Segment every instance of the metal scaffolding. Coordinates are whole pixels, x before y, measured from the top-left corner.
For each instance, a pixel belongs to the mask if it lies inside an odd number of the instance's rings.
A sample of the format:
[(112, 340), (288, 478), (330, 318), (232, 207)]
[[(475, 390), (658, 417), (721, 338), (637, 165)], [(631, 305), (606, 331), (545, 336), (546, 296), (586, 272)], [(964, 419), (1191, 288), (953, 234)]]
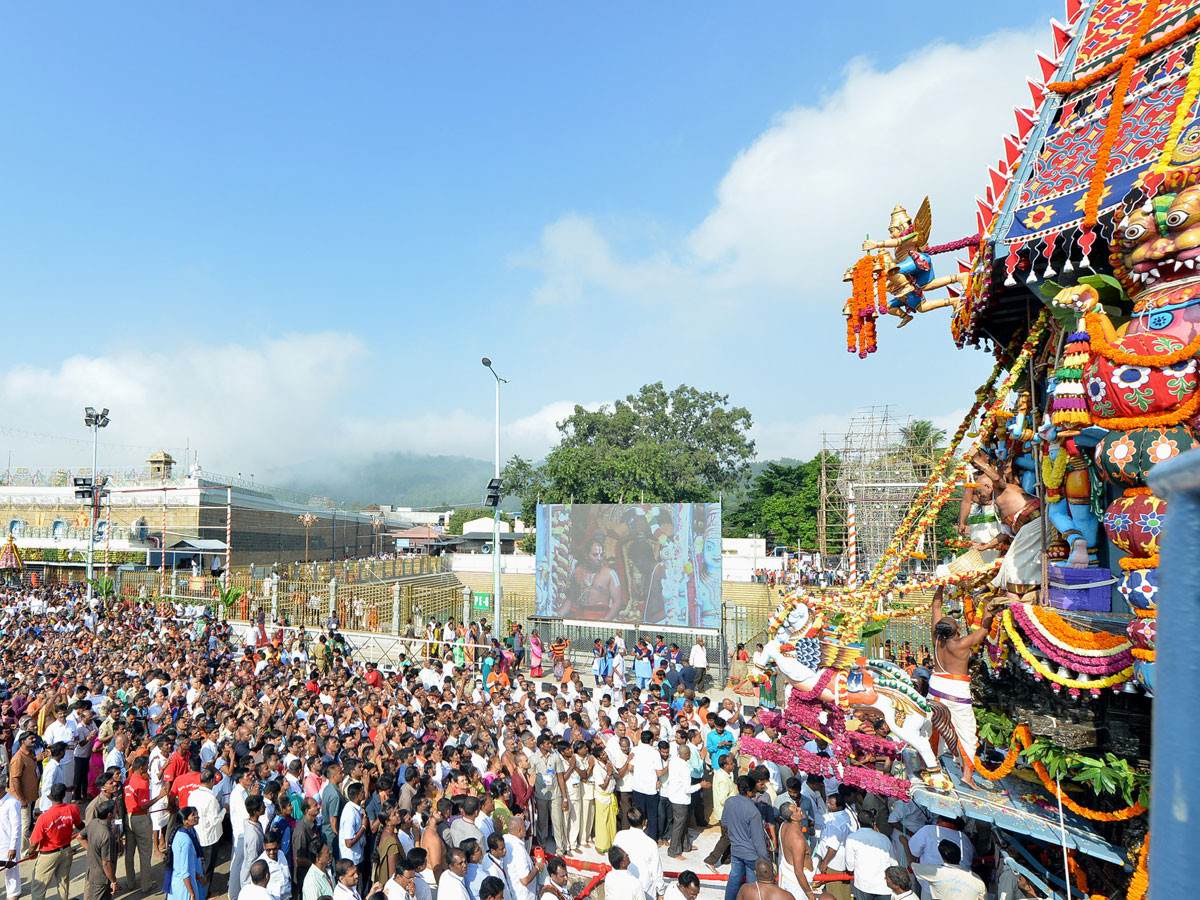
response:
[[(850, 519), (853, 510), (858, 576), (860, 583), (881, 558), (919, 490), (925, 483), (941, 451), (937, 446), (943, 433), (909, 417), (901, 422), (886, 405), (856, 409), (846, 432), (840, 436), (823, 433), (818, 508), (818, 542), (823, 558), (841, 557), (841, 569), (849, 573)], [(930, 526), (917, 548), (929, 558), (905, 561), (904, 570), (930, 572), (939, 552)]]

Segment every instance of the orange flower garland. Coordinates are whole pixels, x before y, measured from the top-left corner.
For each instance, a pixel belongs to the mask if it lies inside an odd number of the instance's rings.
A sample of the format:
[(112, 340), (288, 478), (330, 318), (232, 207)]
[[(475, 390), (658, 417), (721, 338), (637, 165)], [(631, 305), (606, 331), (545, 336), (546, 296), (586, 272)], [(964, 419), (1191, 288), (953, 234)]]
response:
[(1066, 646), (1088, 650), (1108, 650), (1128, 646), (1128, 639), (1123, 635), (1116, 635), (1105, 632), (1096, 632), (1077, 629), (1065, 621), (1058, 613), (1047, 607), (1041, 607), (1030, 604), (1025, 609), (1026, 613), (1037, 620), (1038, 624)]
[(1200, 353), (1200, 333), (1185, 346), (1170, 353), (1160, 355), (1138, 354), (1113, 346), (1106, 338), (1101, 318), (1096, 312), (1088, 312), (1083, 318), (1084, 326), (1089, 336), (1091, 348), (1110, 361), (1125, 365), (1156, 367), (1163, 367), (1186, 361)]
[(1100, 143), (1093, 168), (1091, 181), (1084, 203), (1084, 216), (1080, 225), (1086, 231), (1090, 231), (1096, 224), (1112, 150), (1119, 133), (1127, 93), (1138, 58), (1137, 51), (1153, 21), (1159, 5), (1159, 0), (1147, 0), (1136, 30), (1129, 43), (1129, 49), (1121, 63), (1120, 70), (1113, 92), (1105, 130)]
[(1127, 571), (1155, 568), (1159, 565), (1159, 554), (1156, 553), (1150, 557), (1142, 558), (1128, 556), (1120, 559), (1119, 564), (1121, 568)]
[(1099, 418), (1093, 419), (1093, 424), (1105, 428), (1124, 431), (1147, 427), (1177, 425), (1191, 418), (1200, 410), (1200, 390), (1184, 403), (1172, 410), (1161, 413), (1127, 417)]
[(885, 315), (888, 313), (887, 290), (887, 275), (885, 267), (881, 265), (879, 267), (879, 273), (876, 279), (877, 310), (880, 315)]
[(1148, 889), (1148, 857), (1150, 834), (1148, 831), (1139, 850), (1137, 864), (1127, 889), (1127, 900), (1144, 900)]
[(1132, 40), (1126, 55), (1080, 78), (1069, 81), (1052, 82), (1047, 85), (1048, 90), (1061, 94), (1077, 92), (1097, 83), (1101, 80), (1119, 69), (1127, 58), (1132, 57), (1137, 60), (1175, 42), (1200, 27), (1200, 16), (1195, 16), (1150, 43), (1134, 46)]
[[(1031, 760), (1033, 768), (1045, 788), (1053, 796), (1061, 799), (1064, 807), (1085, 818), (1095, 821), (1115, 822), (1131, 819), (1146, 812), (1146, 808), (1137, 803), (1123, 809), (1111, 812), (1093, 810), (1080, 805), (1060, 790), (1043, 764), (1036, 760)], [(995, 770), (989, 771), (983, 768), (976, 762), (977, 770), (986, 778), (997, 780), (1010, 773), (1015, 765), (1017, 756), (1033, 744), (1033, 737), (1028, 725), (1020, 724), (1014, 729), (1010, 748), (1003, 763)]]

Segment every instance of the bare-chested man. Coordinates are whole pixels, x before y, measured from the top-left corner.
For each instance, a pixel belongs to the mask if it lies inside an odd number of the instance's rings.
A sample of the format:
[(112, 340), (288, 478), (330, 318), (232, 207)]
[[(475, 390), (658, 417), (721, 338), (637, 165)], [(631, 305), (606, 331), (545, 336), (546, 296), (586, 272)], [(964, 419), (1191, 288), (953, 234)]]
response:
[(780, 859), (779, 870), (779, 886), (793, 895), (798, 900), (815, 900), (815, 894), (808, 880), (805, 869), (808, 859), (808, 844), (804, 828), (807, 818), (800, 803), (784, 802), (779, 811), (782, 821), (778, 833)]
[(735, 900), (800, 900), (775, 884), (774, 873), (770, 860), (760, 857), (755, 864), (755, 875), (756, 881), (745, 883), (739, 890)]
[(943, 588), (938, 587), (931, 604), (931, 629), (933, 641), (934, 670), (929, 681), (929, 698), (938, 701), (948, 712), (957, 742), (963, 770), (963, 782), (970, 787), (975, 787), (973, 776), (975, 751), (977, 746), (976, 725), (971, 696), (968, 668), (971, 653), (986, 637), (995, 614), (994, 601), (989, 601), (984, 610), (981, 626), (963, 637), (957, 620), (943, 615)]
[(985, 453), (979, 452), (973, 461), (994, 484), (996, 508), (1002, 523), (1010, 528), (1014, 536), (1000, 569), (991, 583), (996, 587), (1006, 591), (1009, 599), (1019, 599), (1019, 592), (1041, 583), (1041, 562), (1042, 548), (1039, 501), (1024, 491), (1016, 477), (1006, 477), (1006, 473), (1011, 471), (1011, 464), (1002, 469), (994, 465)]
[(605, 563), (603, 541), (595, 540), (588, 545), (587, 555), (580, 559), (571, 574), (571, 580), (567, 601), (557, 614), (565, 618), (572, 617), (589, 620), (601, 621), (614, 619), (625, 603), (625, 597), (620, 580), (615, 570)]
[(439, 879), (446, 866), (446, 845), (439, 834), (438, 827), (446, 818), (439, 810), (436, 803), (431, 806), (427, 823), (421, 834), (420, 847), (427, 851), (427, 863), (429, 870), (433, 873), (435, 881)]

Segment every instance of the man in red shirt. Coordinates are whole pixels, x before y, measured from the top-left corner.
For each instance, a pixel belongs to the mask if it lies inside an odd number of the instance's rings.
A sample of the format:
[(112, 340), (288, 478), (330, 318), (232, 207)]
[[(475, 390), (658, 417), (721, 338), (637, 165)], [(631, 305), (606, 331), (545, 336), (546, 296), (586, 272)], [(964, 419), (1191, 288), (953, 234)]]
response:
[(170, 786), (170, 796), (175, 800), (174, 804), (177, 809), (190, 805), (189, 800), (191, 793), (200, 786), (201, 762), (199, 755), (193, 755), (189, 760), (189, 773), (176, 777)]
[(365, 677), (365, 681), (374, 688), (380, 688), (383, 682), (382, 674), (378, 670), (376, 662), (368, 662), (367, 667), (368, 671)]
[[(124, 802), (130, 825), (130, 832), (126, 841), (125, 861), (127, 881), (131, 889), (135, 882), (135, 869), (141, 872), (140, 886), (143, 893), (149, 893), (151, 889), (151, 870), (152, 828), (149, 811), (152, 804), (162, 797), (151, 798), (147, 770), (148, 760), (146, 756), (139, 756), (130, 761), (130, 773), (124, 788)], [(138, 857), (136, 866), (134, 857)]]
[(33, 875), (31, 894), (34, 900), (44, 900), (48, 889), (57, 885), (60, 900), (68, 900), (70, 892), (70, 874), (72, 858), (71, 842), (76, 832), (82, 829), (83, 823), (78, 808), (73, 804), (64, 803), (66, 784), (56, 783), (51, 787), (49, 795), (51, 806), (37, 817), (29, 842), (38, 852)]
[(189, 770), (188, 760), (191, 753), (191, 741), (184, 738), (179, 740), (176, 751), (170, 756), (163, 770), (162, 779), (165, 787), (170, 788), (172, 784), (178, 777), (186, 775)]

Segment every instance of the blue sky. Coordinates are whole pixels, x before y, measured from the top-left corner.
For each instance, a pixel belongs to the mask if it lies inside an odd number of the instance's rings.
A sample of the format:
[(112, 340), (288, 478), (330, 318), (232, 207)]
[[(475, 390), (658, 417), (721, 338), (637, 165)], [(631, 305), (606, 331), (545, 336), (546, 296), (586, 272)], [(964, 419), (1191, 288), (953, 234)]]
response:
[[(982, 4), (922, 3), (919, 15), (880, 4), (757, 4), (451, 5), (226, 4), (9, 5), (0, 39), (0, 103), (7, 125), (0, 147), (0, 289), (7, 341), (0, 367), (0, 427), (82, 437), (76, 407), (98, 403), (113, 408), (111, 459), (136, 462), (142, 445), (199, 446), (204, 462), (223, 471), (406, 450), (490, 456), (491, 385), (478, 357), (489, 354), (505, 378), (505, 452), (542, 453), (570, 404), (609, 401), (653, 380), (720, 390), (753, 411), (764, 455), (809, 455), (821, 427), (836, 430), (854, 405), (889, 401), (903, 414), (952, 418), (987, 368), (982, 355), (954, 351), (942, 313), (896, 331), (883, 325), (877, 357), (862, 363), (844, 351), (840, 276), (867, 230), (882, 235), (892, 204), (934, 196), (935, 239), (957, 239), (971, 227), (974, 201), (1035, 65), (1060, 5), (1016, 0), (1003, 13)], [(16, 464), (69, 464), (78, 447), (6, 434)]]

